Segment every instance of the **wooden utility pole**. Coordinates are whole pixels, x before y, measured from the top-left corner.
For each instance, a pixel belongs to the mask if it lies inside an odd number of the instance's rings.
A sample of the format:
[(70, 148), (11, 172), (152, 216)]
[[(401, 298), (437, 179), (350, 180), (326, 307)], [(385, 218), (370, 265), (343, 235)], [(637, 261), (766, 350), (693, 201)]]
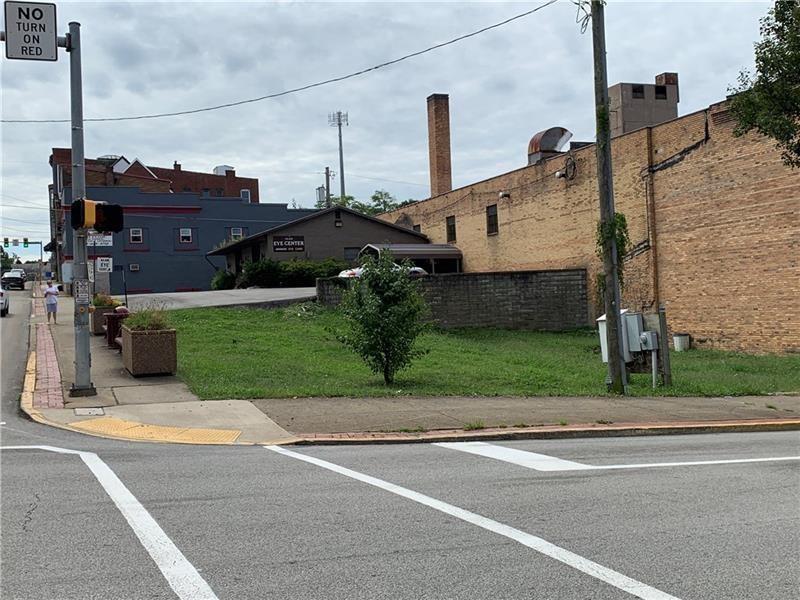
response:
[(326, 166), (325, 171), (325, 207), (330, 209), (331, 205), (330, 182), (330, 168)]
[(610, 125), (604, 23), (604, 0), (591, 0), (591, 19), (593, 39), (594, 73), (596, 113), (596, 142), (597, 174), (599, 193), (601, 227), (603, 232), (602, 243), (604, 282), (604, 303), (606, 314), (606, 323), (608, 358), (608, 376), (607, 383), (610, 391), (624, 395), (627, 385), (624, 358), (622, 347), (622, 329), (619, 311), (621, 305), (618, 272), (618, 256), (615, 236), (606, 234), (614, 231), (615, 216), (610, 139)]

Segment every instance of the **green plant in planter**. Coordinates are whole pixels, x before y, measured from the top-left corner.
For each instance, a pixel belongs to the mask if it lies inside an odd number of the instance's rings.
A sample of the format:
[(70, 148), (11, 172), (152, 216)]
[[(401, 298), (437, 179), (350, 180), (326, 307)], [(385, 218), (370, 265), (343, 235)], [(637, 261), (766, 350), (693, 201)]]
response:
[(130, 315), (124, 322), (124, 326), (131, 330), (140, 331), (153, 331), (170, 329), (169, 319), (166, 311), (161, 308), (144, 308)]
[(119, 301), (107, 294), (101, 293), (96, 293), (93, 297), (92, 301), (92, 305), (96, 307), (116, 307), (122, 305)]

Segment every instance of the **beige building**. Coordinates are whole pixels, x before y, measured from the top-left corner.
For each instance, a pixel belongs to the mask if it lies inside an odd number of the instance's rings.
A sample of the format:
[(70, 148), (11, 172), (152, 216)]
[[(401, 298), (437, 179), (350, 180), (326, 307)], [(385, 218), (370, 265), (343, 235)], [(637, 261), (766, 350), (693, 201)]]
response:
[[(733, 136), (734, 123), (725, 101), (688, 115), (630, 131), (625, 128), (626, 111), (622, 111), (624, 133), (612, 139), (615, 205), (627, 218), (632, 245), (624, 259), (624, 306), (648, 311), (665, 304), (672, 330), (689, 332), (697, 345), (760, 352), (800, 351), (800, 171), (784, 166), (773, 141), (759, 135)], [(560, 151), (566, 137), (553, 127), (532, 139), (532, 164), (452, 191), (447, 181), (432, 181), (432, 189), (445, 190), (428, 199), (381, 216), (388, 221), (421, 230), (434, 243), (452, 243), (462, 251), (464, 272), (587, 268), (592, 290), (602, 265), (596, 254), (596, 233), (599, 211), (594, 144)], [(432, 160), (431, 179), (450, 171), (440, 160)], [(431, 139), (445, 129), (432, 118)], [(443, 140), (432, 140), (429, 147), (442, 149)], [(447, 96), (437, 95), (436, 103), (446, 102)], [(677, 103), (677, 77), (674, 92)]]

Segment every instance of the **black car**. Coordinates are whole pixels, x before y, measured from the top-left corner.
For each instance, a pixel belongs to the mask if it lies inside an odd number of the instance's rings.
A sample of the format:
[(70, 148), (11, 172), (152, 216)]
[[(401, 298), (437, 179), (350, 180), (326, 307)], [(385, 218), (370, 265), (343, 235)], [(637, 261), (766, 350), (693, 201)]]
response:
[(7, 272), (2, 275), (2, 287), (5, 289), (10, 289), (17, 288), (15, 289), (25, 290), (25, 281), (18, 273), (14, 272)]

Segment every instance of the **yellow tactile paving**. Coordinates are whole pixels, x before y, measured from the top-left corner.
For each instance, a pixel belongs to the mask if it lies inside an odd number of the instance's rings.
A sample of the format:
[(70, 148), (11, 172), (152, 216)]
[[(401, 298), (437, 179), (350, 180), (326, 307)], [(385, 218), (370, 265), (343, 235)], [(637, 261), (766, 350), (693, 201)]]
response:
[(100, 418), (70, 423), (70, 427), (91, 433), (125, 439), (138, 440), (203, 444), (220, 444), (233, 443), (241, 435), (241, 431), (235, 430), (196, 428), (184, 428), (143, 424), (112, 417), (102, 417)]

